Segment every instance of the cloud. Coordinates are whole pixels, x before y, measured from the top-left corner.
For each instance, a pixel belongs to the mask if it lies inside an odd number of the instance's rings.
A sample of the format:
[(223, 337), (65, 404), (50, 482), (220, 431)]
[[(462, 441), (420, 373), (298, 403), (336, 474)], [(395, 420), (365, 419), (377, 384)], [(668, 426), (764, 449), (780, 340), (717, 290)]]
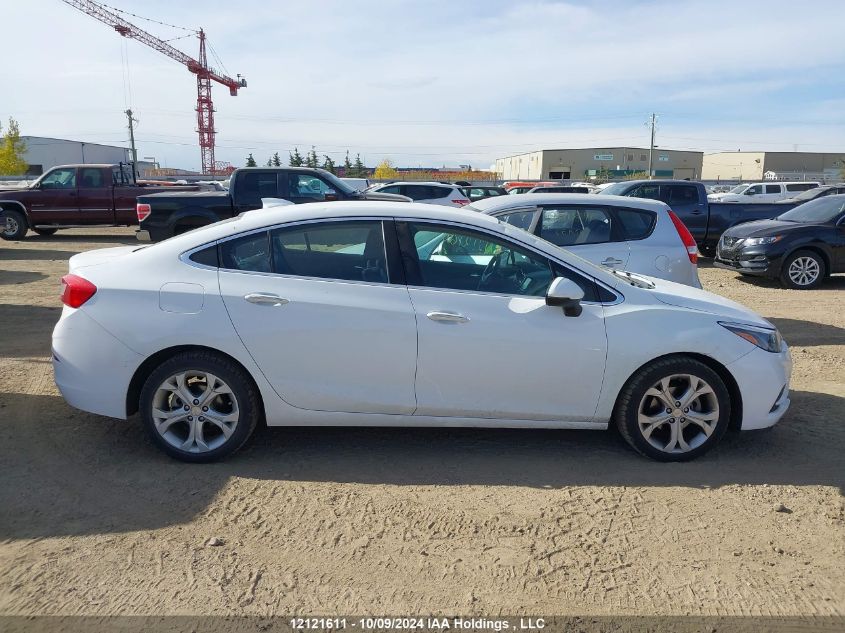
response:
[[(250, 86), (233, 99), (220, 87), (214, 89), (218, 135), (217, 157), (240, 165), (249, 151), (260, 161), (274, 152), (315, 145), (320, 153), (360, 152), (372, 165), (387, 154), (400, 164), (490, 164), (495, 157), (541, 147), (579, 145), (647, 144), (649, 135), (642, 123), (650, 111), (662, 113), (659, 137), (689, 146), (739, 145), (739, 139), (754, 139), (761, 148), (788, 149), (797, 141), (813, 148), (836, 150), (845, 147), (841, 110), (845, 89), (837, 79), (845, 62), (845, 50), (838, 44), (845, 4), (819, 1), (813, 12), (826, 17), (800, 25), (783, 16), (794, 14), (794, 5), (783, 2), (624, 2), (446, 2), (347, 3), (338, 0), (319, 3), (212, 2), (211, 10), (198, 15), (192, 3), (144, 2), (143, 9), (128, 0), (113, 0), (110, 4), (176, 24), (205, 28), (226, 69), (246, 75)], [(8, 6), (4, 15), (6, 49), (21, 56), (7, 67), (3, 106), (22, 123), (24, 133), (115, 143), (126, 139), (124, 110), (130, 102), (141, 123), (138, 133), (140, 152), (180, 166), (198, 168), (195, 127), (196, 83), (184, 67), (135, 42), (125, 40), (91, 18), (52, 0)], [(140, 21), (139, 25), (165, 37), (185, 33)], [(197, 41), (188, 37), (173, 44), (193, 54)]]

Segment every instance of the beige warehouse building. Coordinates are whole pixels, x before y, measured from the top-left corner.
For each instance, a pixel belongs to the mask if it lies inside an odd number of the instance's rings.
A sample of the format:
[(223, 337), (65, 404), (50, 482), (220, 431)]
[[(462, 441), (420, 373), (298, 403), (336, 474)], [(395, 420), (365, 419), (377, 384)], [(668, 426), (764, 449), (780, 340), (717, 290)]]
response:
[[(638, 173), (648, 173), (648, 148), (613, 147), (607, 148), (556, 149), (539, 150), (497, 159), (495, 163), (495, 170), (499, 178), (506, 180), (551, 180), (566, 179), (579, 180), (599, 177), (620, 178)], [(653, 155), (653, 171), (655, 177), (686, 179), (700, 179), (702, 172), (703, 152), (668, 150), (656, 148)]]
[(840, 180), (845, 166), (845, 153), (781, 152), (759, 152), (738, 151), (707, 154), (703, 157), (702, 179), (716, 181), (755, 181), (769, 179), (792, 180)]

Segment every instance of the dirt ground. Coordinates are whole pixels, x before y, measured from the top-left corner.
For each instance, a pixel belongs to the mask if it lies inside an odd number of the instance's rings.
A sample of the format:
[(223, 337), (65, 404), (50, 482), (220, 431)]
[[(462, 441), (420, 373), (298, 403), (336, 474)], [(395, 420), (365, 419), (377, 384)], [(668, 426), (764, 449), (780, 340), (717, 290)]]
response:
[[(59, 314), (59, 279), (71, 254), (85, 250), (135, 242), (130, 229), (77, 230), (0, 245), (0, 614), (251, 614), (574, 614), (844, 615), (845, 607), (845, 276), (836, 277), (816, 292), (787, 291), (767, 282), (749, 282), (705, 264), (700, 273), (706, 288), (746, 304), (776, 323), (791, 346), (795, 362), (792, 408), (775, 429), (729, 434), (718, 448), (694, 463), (661, 465), (636, 456), (614, 432), (381, 429), (264, 429), (244, 451), (224, 463), (200, 466), (171, 461), (147, 441), (137, 420), (117, 421), (73, 410), (61, 399), (52, 381), (49, 334)], [(223, 545), (204, 545), (213, 536)]]

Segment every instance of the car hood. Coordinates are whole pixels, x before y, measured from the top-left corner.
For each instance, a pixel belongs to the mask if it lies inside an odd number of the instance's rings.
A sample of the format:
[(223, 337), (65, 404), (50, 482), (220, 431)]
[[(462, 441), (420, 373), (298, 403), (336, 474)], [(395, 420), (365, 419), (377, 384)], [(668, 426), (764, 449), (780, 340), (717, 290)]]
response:
[(741, 304), (716, 294), (689, 286), (656, 278), (648, 278), (656, 287), (649, 291), (654, 298), (665, 304), (711, 314), (727, 320), (775, 328), (770, 322)]
[(786, 231), (793, 231), (808, 226), (807, 224), (777, 220), (778, 219), (765, 219), (740, 224), (730, 228), (723, 234), (730, 237), (746, 238), (751, 237), (762, 237), (778, 235)]
[(147, 246), (124, 246), (92, 250), (75, 255), (69, 259), (69, 272), (74, 272), (82, 268), (105, 263), (113, 261), (115, 258), (122, 257), (136, 251), (147, 248)]

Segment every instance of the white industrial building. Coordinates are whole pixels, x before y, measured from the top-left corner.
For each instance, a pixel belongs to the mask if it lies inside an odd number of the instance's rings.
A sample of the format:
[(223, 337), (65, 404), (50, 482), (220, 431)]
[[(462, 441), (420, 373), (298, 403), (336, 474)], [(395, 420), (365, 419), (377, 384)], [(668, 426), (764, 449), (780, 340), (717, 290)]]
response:
[(113, 164), (132, 161), (130, 148), (78, 141), (45, 137), (29, 136), (22, 136), (21, 140), (26, 144), (26, 151), (23, 157), (28, 165), (27, 175), (39, 175), (57, 165), (83, 163), (106, 164)]

